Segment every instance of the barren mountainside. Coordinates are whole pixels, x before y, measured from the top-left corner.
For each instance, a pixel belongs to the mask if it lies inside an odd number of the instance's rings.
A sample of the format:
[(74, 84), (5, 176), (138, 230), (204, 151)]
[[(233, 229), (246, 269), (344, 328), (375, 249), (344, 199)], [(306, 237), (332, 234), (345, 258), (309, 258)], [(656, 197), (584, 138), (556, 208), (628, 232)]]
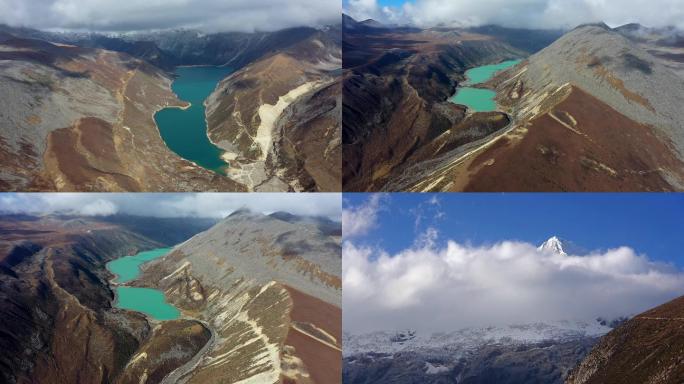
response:
[[(46, 32), (29, 29), (0, 26), (0, 94), (7, 103), (0, 111), (0, 185), (6, 190), (107, 191), (340, 191), (341, 135), (340, 115), (341, 95), (339, 76), (341, 64), (340, 31), (338, 26), (292, 28), (274, 32), (205, 34), (186, 30), (108, 35), (93, 33)], [(166, 147), (152, 116), (165, 107), (188, 107), (171, 91), (172, 71), (176, 65), (225, 65), (237, 71), (220, 85), (206, 102), (209, 139), (228, 152), (224, 158), (231, 165), (228, 177), (210, 171), (180, 157)]]
[(145, 269), (138, 284), (163, 289), (168, 300), (178, 307), (185, 316), (200, 320), (213, 333), (210, 341), (192, 363), (173, 372), (166, 382), (171, 383), (178, 381), (191, 383), (253, 381), (260, 382), (334, 383), (339, 381), (341, 352), (341, 256), (339, 224), (323, 219), (309, 219), (283, 214), (267, 216), (239, 210), (211, 229), (177, 246), (170, 254), (151, 263)]
[(206, 101), (207, 109), (208, 132), (210, 139), (227, 152), (225, 158), (232, 164), (229, 175), (253, 190), (340, 191), (339, 172), (341, 159), (340, 126), (340, 113), (341, 97), (339, 80), (341, 64), (340, 32), (338, 27), (331, 27), (324, 30), (317, 31), (301, 41), (276, 53), (267, 55), (232, 74), (221, 82), (215, 91)]
[[(143, 344), (148, 350), (167, 355), (159, 359), (148, 361), (144, 366), (150, 378), (149, 382), (188, 360), (206, 342), (207, 332), (199, 322), (192, 320), (175, 320), (161, 324), (152, 322), (140, 313), (119, 310), (113, 307), (114, 293), (109, 285), (110, 274), (105, 268), (105, 263), (116, 258), (171, 244), (159, 242), (164, 238), (176, 241), (207, 228), (209, 224), (187, 220), (175, 227), (168, 220), (160, 219), (165, 234), (149, 230), (146, 237), (137, 233), (126, 224), (132, 221), (128, 218), (114, 218), (119, 224), (85, 218), (52, 216), (1, 216), (0, 221), (0, 320), (0, 381), (8, 383), (42, 383), (49, 377), (51, 383), (88, 383), (99, 382), (124, 383), (139, 382), (140, 375), (134, 381), (125, 379), (127, 361)], [(185, 339), (168, 339), (165, 335), (169, 332), (187, 335)]]
[(580, 26), (519, 65), (501, 74), (491, 82), (498, 91), (498, 103), (511, 112), (515, 125), (472, 156), (463, 166), (468, 168), (470, 182), (464, 190), (623, 191), (656, 191), (681, 190), (684, 186), (684, 165), (682, 158), (684, 131), (678, 109), (684, 102), (684, 80), (658, 59), (622, 35), (603, 25)]
[(0, 184), (4, 190), (25, 190), (88, 191), (243, 190), (240, 185), (180, 158), (168, 149), (162, 140), (153, 119), (154, 112), (168, 105), (183, 105), (170, 90), (171, 79), (166, 73), (144, 62), (121, 53), (53, 44), (44, 41), (6, 36), (0, 40), (0, 94), (5, 104), (0, 110), (0, 157), (2, 161)]
[[(163, 219), (116, 216), (97, 219), (69, 216), (2, 216), (0, 223), (0, 300), (2, 335), (0, 339), (0, 370), (2, 383), (44, 383), (46, 377), (55, 378), (49, 383), (216, 383), (257, 382), (280, 383), (336, 383), (341, 377), (341, 271), (340, 224), (324, 218), (295, 216), (281, 211), (268, 216), (240, 210), (217, 224), (205, 219)], [(112, 274), (104, 267), (108, 261), (143, 251), (179, 243), (170, 254), (144, 265), (141, 277), (127, 284), (163, 290), (166, 299), (182, 312), (178, 320), (159, 321), (142, 313), (116, 308)]]
[(589, 354), (572, 372), (566, 384), (584, 384), (599, 383), (606, 384), (632, 382), (660, 384), (681, 383), (684, 379), (684, 364), (683, 360), (684, 342), (684, 298), (681, 297), (638, 315), (624, 323), (602, 338)]
[[(345, 191), (404, 190), (427, 177), (435, 165), (427, 163), (471, 142), (480, 140), (505, 127), (509, 121), (505, 114), (496, 112), (467, 114), (465, 109), (448, 101), (458, 84), (465, 80), (464, 72), (468, 68), (527, 56), (535, 41), (551, 39), (548, 34), (541, 34), (537, 31), (526, 31), (526, 38), (532, 45), (516, 47), (499, 38), (503, 33), (495, 28), (477, 30), (453, 29), (376, 28), (345, 16), (343, 38), (344, 52), (343, 109), (343, 183)], [(414, 164), (422, 164), (414, 169)]]
[[(465, 29), (434, 28), (425, 30), (374, 26), (346, 17), (345, 24), (344, 134), (343, 180), (345, 190), (432, 191), (668, 191), (684, 189), (684, 127), (681, 122), (679, 106), (684, 104), (683, 56), (673, 31), (630, 26), (611, 29), (603, 24), (578, 26), (553, 42), (554, 31), (510, 30), (494, 26)], [(527, 57), (521, 63), (476, 86), (496, 91), (497, 112), (476, 112), (448, 101), (467, 69), (508, 59)]]

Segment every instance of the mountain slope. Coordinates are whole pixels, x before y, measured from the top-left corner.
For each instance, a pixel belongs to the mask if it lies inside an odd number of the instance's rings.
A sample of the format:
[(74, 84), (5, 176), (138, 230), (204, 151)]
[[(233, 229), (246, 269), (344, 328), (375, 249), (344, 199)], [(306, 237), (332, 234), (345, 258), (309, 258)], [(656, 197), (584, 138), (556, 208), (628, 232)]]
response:
[[(189, 320), (175, 320), (156, 325), (140, 313), (119, 310), (113, 307), (114, 293), (109, 285), (110, 273), (104, 268), (107, 261), (143, 250), (169, 245), (156, 241), (151, 238), (185, 237), (188, 224), (195, 226), (194, 220), (177, 220), (175, 228), (167, 219), (162, 234), (149, 230), (147, 238), (128, 228), (127, 224), (114, 224), (90, 218), (49, 216), (43, 217), (23, 216), (0, 216), (0, 230), (3, 235), (0, 241), (0, 353), (0, 381), (10, 383), (91, 383), (95, 382), (128, 383), (122, 376), (126, 374), (128, 361), (141, 346), (160, 357), (142, 364), (152, 378), (185, 363), (207, 341), (200, 322)], [(165, 336), (169, 331), (187, 335), (186, 340), (170, 339)], [(198, 223), (197, 230), (206, 229), (205, 225)], [(134, 382), (141, 380), (139, 374)]]
[(340, 32), (338, 27), (330, 27), (325, 30), (316, 31), (295, 44), (265, 56), (232, 74), (221, 82), (206, 102), (207, 108), (208, 134), (211, 140), (228, 152), (225, 159), (231, 163), (230, 176), (254, 190), (340, 191), (339, 172), (341, 158), (339, 117), (341, 101), (339, 74), (341, 63)]
[(519, 65), (501, 74), (489, 83), (498, 90), (498, 103), (510, 111), (515, 125), (476, 150), (458, 167), (467, 174), (469, 182), (462, 188), (469, 191), (515, 190), (520, 191), (668, 191), (684, 189), (684, 129), (679, 106), (684, 104), (684, 79), (635, 43), (604, 25), (588, 25), (576, 28), (551, 45)]
[(344, 382), (352, 384), (361, 383), (429, 383), (454, 384), (471, 383), (562, 383), (569, 372), (588, 352), (599, 336), (611, 330), (599, 323), (571, 322), (522, 324), (499, 327), (468, 328), (448, 333), (423, 334), (415, 331), (382, 332), (360, 335), (344, 334)]
[[(373, 90), (381, 84), (377, 79), (371, 84), (364, 83), (356, 76), (346, 83), (344, 92), (358, 83), (358, 94), (351, 93), (345, 107), (354, 107), (346, 117), (343, 137), (350, 162), (344, 164), (345, 180), (357, 180), (363, 172), (367, 180), (355, 186), (355, 181), (349, 183), (352, 189), (434, 191), (669, 191), (684, 189), (684, 128), (679, 109), (684, 103), (684, 79), (676, 41), (668, 42), (667, 31), (634, 32), (634, 28), (612, 30), (603, 24), (579, 26), (512, 68), (502, 72), (480, 87), (495, 90), (499, 112), (486, 114), (465, 112), (461, 106), (445, 105), (451, 113), (442, 113), (438, 130), (431, 137), (403, 130), (408, 116), (416, 117), (414, 125), (423, 120), (419, 110), (402, 110), (401, 119), (392, 125), (392, 114), (370, 114), (360, 118), (360, 111), (369, 111), (377, 105), (392, 105), (393, 110), (399, 109), (397, 102), (381, 95), (399, 95), (402, 82), (396, 81), (376, 95)], [(388, 35), (395, 50), (386, 52), (381, 65), (373, 68), (375, 74), (387, 76), (393, 63), (401, 63), (400, 70), (409, 72), (414, 69), (400, 55), (411, 57), (416, 54), (418, 41), (425, 42), (429, 37), (414, 34), (414, 39), (402, 46), (398, 44), (400, 32)], [(503, 34), (497, 27), (472, 28), (467, 36), (461, 31), (451, 33), (463, 45), (474, 36), (480, 36), (479, 41), (504, 43), (520, 48), (533, 49), (540, 46), (533, 41), (526, 45), (518, 30)], [(374, 58), (372, 50), (359, 48), (365, 44), (372, 49), (380, 48), (380, 31), (364, 34), (353, 29), (344, 44), (350, 47), (350, 64), (355, 67)], [(378, 155), (368, 162), (376, 168), (370, 175), (359, 162), (383, 146), (385, 142), (393, 143), (390, 152), (396, 159), (388, 165)], [(364, 132), (375, 125), (388, 127), (375, 144), (357, 132)], [(452, 45), (445, 42), (440, 46), (441, 54), (446, 55)], [(438, 100), (444, 100), (454, 92), (450, 87)], [(480, 64), (472, 61), (461, 60), (466, 68)], [(394, 133), (409, 143), (394, 142)], [(354, 120), (366, 123), (366, 127), (354, 127)], [(530, 36), (544, 36), (542, 32), (527, 31)], [(451, 82), (433, 82), (431, 89), (436, 91), (438, 84)], [(447, 32), (435, 29), (430, 36)], [(490, 63), (502, 59), (490, 56)]]
[(3, 190), (109, 191), (222, 190), (242, 190), (242, 186), (224, 177), (219, 176), (179, 157), (169, 150), (161, 138), (152, 117), (154, 112), (168, 105), (182, 106), (170, 89), (171, 79), (161, 70), (127, 55), (103, 50), (53, 44), (40, 40), (5, 37), (0, 43), (0, 96), (5, 101), (0, 113), (0, 157), (1, 161), (0, 184)]
[(181, 379), (188, 383), (253, 381), (272, 382), (333, 383), (339, 381), (341, 344), (341, 279), (341, 254), (338, 236), (331, 236), (326, 228), (315, 220), (296, 221), (284, 215), (267, 216), (239, 210), (211, 229), (177, 246), (171, 253), (155, 261), (145, 268), (139, 284), (162, 289), (168, 299), (187, 316), (201, 321), (212, 333), (212, 341), (190, 366), (181, 367), (165, 380), (170, 383)]
[[(430, 161), (489, 136), (507, 126), (510, 121), (504, 113), (476, 113), (467, 115), (464, 108), (446, 100), (453, 95), (456, 85), (465, 80), (464, 71), (469, 68), (527, 56), (530, 52), (512, 46), (500, 37), (506, 34), (494, 29), (471, 30), (438, 28), (425, 30), (392, 27), (378, 28), (373, 22), (368, 25), (356, 22), (347, 15), (344, 19), (343, 44), (344, 58), (343, 101), (343, 187), (347, 191), (407, 190), (426, 180), (435, 164)], [(527, 40), (536, 40), (539, 31), (527, 31)]]
[[(0, 110), (0, 161), (0, 185), (9, 190), (180, 191), (192, 190), (219, 191), (261, 190), (266, 191), (340, 191), (341, 135), (340, 26), (292, 28), (274, 32), (205, 34), (188, 30), (108, 35), (93, 33), (58, 33), (0, 26), (0, 59), (4, 59), (0, 68), (1, 96), (11, 104)], [(153, 120), (154, 113), (167, 106), (186, 107), (171, 91), (171, 70), (177, 65), (224, 65), (237, 70), (205, 101), (209, 138), (227, 151), (225, 160), (232, 165), (229, 177), (216, 174), (178, 156), (166, 147)]]
[(659, 384), (680, 383), (684, 380), (684, 365), (682, 352), (684, 348), (684, 296), (638, 315), (622, 324), (601, 339), (591, 352), (571, 374), (566, 384), (579, 384), (600, 383), (605, 384), (630, 382)]

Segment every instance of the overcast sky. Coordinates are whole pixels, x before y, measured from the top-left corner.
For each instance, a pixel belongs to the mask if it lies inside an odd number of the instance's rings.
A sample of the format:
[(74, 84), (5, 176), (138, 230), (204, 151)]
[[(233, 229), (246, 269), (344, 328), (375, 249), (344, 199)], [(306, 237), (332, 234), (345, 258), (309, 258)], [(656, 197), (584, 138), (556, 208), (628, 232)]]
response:
[(538, 28), (572, 28), (583, 23), (603, 21), (613, 27), (633, 22), (637, 22), (650, 27), (675, 26), (684, 29), (684, 1), (680, 0), (484, 0), (470, 0), (344, 0), (344, 12), (359, 20), (370, 18), (389, 23), (407, 24), (423, 27), (429, 27), (438, 25), (457, 26), (475, 26), (489, 24), (495, 24), (513, 27)]
[[(683, 199), (677, 196), (617, 195), (551, 194), (528, 198), (518, 195), (468, 194), (400, 194), (345, 197), (343, 213), (343, 323), (346, 332), (362, 333), (380, 330), (418, 329), (424, 331), (453, 331), (466, 327), (567, 320), (593, 321), (597, 317), (613, 318), (634, 315), (679, 296), (684, 292), (684, 271), (671, 260), (682, 260), (681, 235), (681, 219), (684, 208)], [(594, 244), (605, 244), (580, 255), (560, 255), (538, 250), (539, 242), (521, 238), (525, 232), (538, 232), (530, 238), (547, 238), (559, 231), (574, 230), (595, 238)], [(636, 249), (658, 249), (661, 243), (670, 243), (669, 257), (657, 257)], [(485, 241), (471, 240), (482, 233)], [(621, 233), (622, 243), (614, 243)], [(399, 248), (392, 246), (397, 242), (404, 244)], [(614, 228), (606, 228), (612, 220)]]
[(237, 209), (245, 207), (257, 212), (270, 213), (277, 211), (283, 211), (301, 215), (321, 215), (340, 221), (341, 209), (341, 194), (337, 193), (294, 194), (290, 193), (124, 193), (46, 193), (12, 194), (7, 193), (0, 196), (0, 213), (19, 213), (46, 214), (62, 212), (93, 216), (121, 213), (146, 216), (169, 217), (205, 217), (222, 218)]
[(44, 29), (74, 29), (118, 32), (176, 28), (197, 28), (208, 32), (225, 31), (271, 31), (296, 26), (314, 26), (340, 22), (341, 0), (0, 0), (0, 23)]

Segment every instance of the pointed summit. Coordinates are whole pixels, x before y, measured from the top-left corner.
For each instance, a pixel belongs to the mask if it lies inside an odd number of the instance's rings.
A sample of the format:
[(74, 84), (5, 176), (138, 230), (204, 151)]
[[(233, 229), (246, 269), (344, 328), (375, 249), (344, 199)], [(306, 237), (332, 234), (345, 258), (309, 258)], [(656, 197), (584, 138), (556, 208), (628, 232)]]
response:
[(550, 252), (562, 255), (567, 256), (567, 254), (564, 250), (562, 240), (556, 236), (553, 236), (547, 240), (542, 244), (537, 249), (543, 252)]
[(556, 236), (552, 236), (538, 247), (537, 249), (543, 252), (550, 252), (558, 254), (563, 256), (574, 255), (581, 255), (586, 254), (586, 251), (580, 247), (569, 241)]

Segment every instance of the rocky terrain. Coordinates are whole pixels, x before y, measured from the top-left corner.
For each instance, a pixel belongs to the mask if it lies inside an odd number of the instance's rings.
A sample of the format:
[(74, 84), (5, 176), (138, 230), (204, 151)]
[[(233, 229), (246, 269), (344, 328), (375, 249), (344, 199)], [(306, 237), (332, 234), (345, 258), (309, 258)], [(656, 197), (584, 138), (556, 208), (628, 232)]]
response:
[[(175, 244), (210, 226), (210, 222), (203, 220), (146, 219), (148, 224), (158, 220), (160, 230), (148, 229), (144, 236), (136, 231), (131, 217), (114, 217), (104, 220), (79, 217), (54, 215), (41, 217), (14, 215), (0, 217), (0, 330), (0, 381), (4, 383), (91, 383), (98, 382), (123, 383), (156, 382), (170, 370), (188, 361), (206, 342), (209, 332), (196, 320), (179, 320), (157, 323), (139, 313), (113, 309), (114, 293), (108, 282), (113, 277), (105, 268), (105, 263), (113, 259), (148, 249)], [(128, 366), (129, 360), (139, 349), (153, 357), (142, 365), (145, 371), (133, 372)], [(187, 335), (182, 339), (168, 335)]]
[(465, 108), (447, 101), (459, 83), (465, 80), (464, 71), (469, 68), (506, 60), (526, 57), (540, 46), (545, 46), (560, 34), (547, 31), (508, 30), (494, 27), (473, 29), (453, 29), (437, 28), (425, 30), (389, 27), (367, 22), (358, 22), (347, 16), (343, 16), (344, 76), (343, 81), (343, 188), (347, 191), (405, 190), (430, 177), (431, 161), (486, 138), (509, 125), (509, 118), (503, 113), (467, 113)]
[[(378, 95), (397, 95), (405, 85), (419, 83), (397, 81), (396, 71), (403, 75), (422, 67), (411, 63), (426, 44), (428, 37), (448, 33), (443, 29), (422, 31), (381, 29), (357, 25), (344, 35), (345, 47), (350, 47), (350, 60), (345, 62), (344, 114), (345, 190), (471, 191), (670, 191), (684, 189), (684, 130), (678, 108), (684, 104), (682, 34), (673, 29), (650, 29), (634, 24), (613, 29), (602, 24), (580, 26), (547, 46), (521, 42), (522, 31), (514, 30), (506, 39), (497, 26), (470, 29), (468, 37), (513, 46), (522, 51), (515, 55), (500, 45), (495, 48), (501, 55), (480, 56), (488, 64), (505, 58), (524, 57), (524, 52), (535, 53), (515, 67), (501, 73), (481, 87), (496, 90), (499, 112), (473, 113), (445, 101), (461, 78), (462, 69), (480, 65), (477, 61), (460, 59), (461, 66), (451, 66), (429, 85), (430, 90), (447, 89), (431, 101), (423, 97), (420, 108), (402, 110), (397, 102)], [(438, 53), (429, 58), (421, 55), (432, 70), (449, 62), (443, 57), (468, 41), (461, 30), (459, 39), (440, 43)], [(426, 129), (410, 131), (407, 127), (421, 127), (422, 109), (426, 105), (442, 113), (440, 128), (431, 135), (425, 135)], [(374, 74), (359, 76), (372, 61), (380, 57), (384, 58), (374, 66)], [(381, 56), (372, 54), (373, 47), (395, 48)], [(366, 156), (373, 156), (371, 173), (361, 164)], [(378, 156), (378, 149), (386, 142), (395, 144)], [(375, 93), (380, 84), (391, 84), (394, 88)], [(552, 31), (533, 33), (529, 35), (551, 37)], [(400, 45), (406, 36), (414, 36), (411, 42)], [(426, 92), (424, 87), (415, 87), (418, 96)], [(383, 161), (390, 154), (395, 158), (389, 164)], [(377, 132), (376, 145), (370, 132)], [(373, 85), (361, 80), (375, 79)]]
[(0, 96), (4, 102), (0, 112), (0, 186), (3, 190), (84, 191), (120, 191), (215, 190), (238, 191), (244, 189), (241, 185), (180, 158), (168, 149), (162, 140), (153, 119), (153, 114), (163, 107), (182, 104), (170, 90), (171, 78), (164, 72), (142, 61), (121, 53), (53, 44), (44, 41), (0, 35)]
[(211, 341), (191, 362), (173, 371), (164, 383), (258, 382), (263, 383), (339, 383), (341, 372), (341, 270), (340, 225), (325, 219), (297, 217), (284, 213), (276, 213), (268, 216), (247, 211), (237, 211), (215, 226), (177, 246), (171, 253), (147, 265), (138, 284), (162, 289), (168, 300), (180, 309), (184, 316), (201, 321), (211, 332)]
[(344, 335), (344, 358), (343, 383), (434, 383), (451, 384), (474, 383), (563, 383), (568, 374), (589, 351), (600, 336), (611, 329), (599, 323), (569, 322), (522, 324), (502, 327), (468, 328), (448, 333), (424, 334), (414, 331), (383, 332), (361, 335)]
[[(49, 32), (0, 26), (0, 94), (7, 103), (0, 111), (0, 187), (5, 190), (108, 191), (232, 191), (259, 190), (340, 191), (340, 111), (341, 99), (339, 75), (341, 60), (339, 27), (313, 28), (293, 28), (275, 32), (202, 34), (196, 31), (168, 31), (111, 36), (94, 33)], [(238, 70), (218, 88), (207, 103), (210, 138), (229, 151), (226, 160), (237, 166), (228, 177), (207, 170), (179, 157), (165, 146), (153, 119), (154, 112), (168, 106), (186, 107), (171, 91), (172, 71), (176, 65), (225, 65)], [(235, 102), (252, 98), (256, 103)]]
[(223, 80), (206, 102), (207, 108), (208, 133), (211, 140), (226, 151), (225, 157), (230, 163), (229, 176), (253, 190), (341, 191), (340, 173), (341, 155), (341, 94), (340, 71), (342, 64), (339, 27), (332, 27), (314, 33), (293, 45), (251, 63)]
[[(41, 217), (18, 215), (0, 217), (0, 375), (0, 381), (11, 383), (227, 383), (248, 382), (281, 383), (336, 383), (341, 377), (341, 271), (340, 224), (323, 218), (296, 216), (280, 212), (267, 216), (239, 210), (216, 225), (214, 220), (137, 218), (133, 216), (111, 216), (97, 219), (55, 215)], [(181, 318), (160, 322), (141, 313), (114, 308), (115, 295), (105, 263), (119, 257), (178, 243), (170, 254), (143, 266), (143, 276), (129, 284), (163, 290), (167, 300), (181, 310)]]
[(567, 384), (581, 384), (598, 383), (605, 384), (630, 382), (659, 384), (680, 383), (684, 381), (684, 364), (683, 360), (684, 340), (684, 296), (638, 315), (627, 321), (603, 337), (584, 360), (572, 372), (566, 381)]
[(684, 79), (668, 62), (652, 54), (634, 39), (601, 24), (580, 26), (517, 66), (497, 75), (487, 86), (497, 90), (497, 101), (502, 111), (507, 113), (512, 123), (508, 128), (473, 146), (431, 161), (433, 172), (426, 181), (406, 180), (408, 189), (421, 189), (463, 191), (670, 191), (684, 188), (684, 165), (682, 161), (684, 130), (678, 110), (684, 101)]

